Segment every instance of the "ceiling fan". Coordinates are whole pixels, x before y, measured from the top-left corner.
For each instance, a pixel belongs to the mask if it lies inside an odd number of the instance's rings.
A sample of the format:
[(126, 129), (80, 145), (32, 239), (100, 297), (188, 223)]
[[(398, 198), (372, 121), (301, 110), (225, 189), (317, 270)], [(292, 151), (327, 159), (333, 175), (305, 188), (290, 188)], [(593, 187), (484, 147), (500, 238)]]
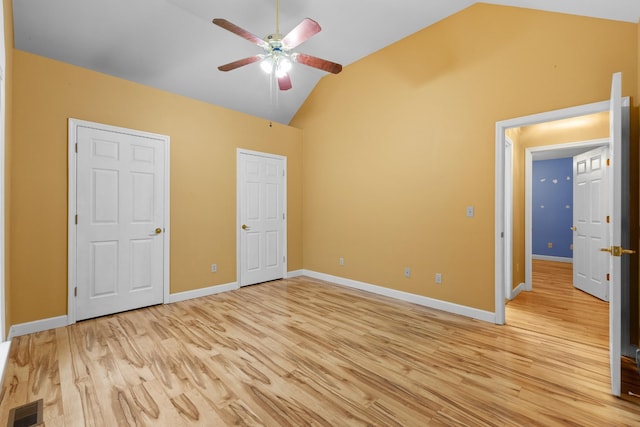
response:
[(322, 30), (320, 25), (310, 18), (306, 18), (285, 36), (279, 33), (279, 0), (276, 0), (276, 32), (263, 38), (257, 36), (224, 19), (218, 18), (213, 19), (213, 23), (251, 42), (264, 49), (264, 53), (238, 60), (218, 67), (220, 71), (229, 71), (260, 61), (262, 70), (277, 77), (279, 89), (283, 91), (293, 88), (289, 74), (293, 62), (295, 62), (335, 74), (339, 74), (343, 67), (339, 64), (302, 53), (293, 52), (292, 50)]

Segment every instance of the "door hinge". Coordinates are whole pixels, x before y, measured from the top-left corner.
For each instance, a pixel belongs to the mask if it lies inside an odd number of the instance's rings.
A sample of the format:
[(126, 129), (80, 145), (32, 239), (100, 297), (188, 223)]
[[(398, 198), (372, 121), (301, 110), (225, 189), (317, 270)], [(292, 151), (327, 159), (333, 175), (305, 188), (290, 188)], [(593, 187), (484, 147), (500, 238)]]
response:
[(74, 297), (77, 297), (77, 287), (75, 287), (74, 290)]
[(76, 214), (75, 217), (75, 223), (77, 226), (78, 222), (78, 214)]
[(283, 213), (282, 215), (283, 221), (285, 218), (285, 213)]
[(606, 166), (610, 166), (610, 160), (608, 157), (606, 161)]
[(610, 217), (608, 214), (606, 217), (606, 223), (610, 223)]
[(609, 281), (610, 281), (610, 275), (608, 272), (606, 275), (606, 280)]
[(75, 143), (75, 152), (78, 153), (78, 143)]
[(286, 258), (284, 255), (283, 258), (283, 264), (286, 260)]
[(282, 173), (283, 178), (285, 175), (285, 171), (283, 168)]

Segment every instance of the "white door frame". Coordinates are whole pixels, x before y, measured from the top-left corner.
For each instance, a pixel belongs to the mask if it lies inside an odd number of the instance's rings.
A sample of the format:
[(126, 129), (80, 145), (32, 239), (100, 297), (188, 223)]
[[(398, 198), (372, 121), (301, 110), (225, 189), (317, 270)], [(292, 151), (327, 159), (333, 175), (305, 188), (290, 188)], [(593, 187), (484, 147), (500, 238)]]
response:
[(526, 116), (496, 122), (495, 169), (495, 287), (495, 324), (505, 324), (505, 263), (513, 263), (513, 252), (506, 253), (504, 234), (507, 225), (505, 221), (505, 208), (506, 204), (505, 185), (506, 180), (514, 177), (505, 175), (506, 167), (505, 161), (506, 141), (506, 129), (514, 128), (586, 115), (609, 111), (610, 101), (604, 101)]
[[(533, 161), (543, 159), (547, 160), (566, 157), (571, 157), (576, 154), (595, 148), (609, 145), (609, 138), (598, 139), (544, 146), (532, 147), (525, 149), (525, 279), (524, 290), (528, 291), (532, 290), (532, 243), (533, 239), (532, 232), (532, 198), (533, 194), (532, 183)], [(505, 201), (508, 206), (514, 202), (505, 197)]]
[[(513, 203), (506, 202), (504, 208), (505, 227), (504, 230), (504, 248), (505, 254), (513, 254)], [(504, 278), (505, 296), (510, 300), (514, 298), (516, 294), (513, 289), (513, 262), (504, 262)], [(513, 176), (513, 157), (514, 149), (512, 140), (505, 136), (505, 176)], [(505, 200), (513, 200), (513, 180), (506, 179), (504, 183)]]
[(76, 259), (77, 249), (75, 216), (77, 211), (76, 206), (77, 194), (76, 190), (77, 174), (77, 159), (76, 150), (77, 128), (81, 126), (142, 137), (163, 140), (165, 152), (164, 173), (164, 221), (165, 227), (163, 243), (163, 257), (164, 261), (163, 272), (163, 300), (165, 304), (169, 302), (170, 282), (170, 202), (169, 198), (170, 188), (169, 164), (170, 152), (170, 136), (155, 134), (147, 132), (69, 118), (68, 123), (68, 229), (68, 304), (67, 323), (72, 324), (76, 322), (76, 299), (74, 293), (74, 289), (76, 285), (77, 266)]
[(236, 158), (236, 215), (236, 250), (237, 283), (238, 289), (242, 284), (242, 270), (241, 257), (242, 253), (241, 212), (241, 195), (240, 180), (241, 180), (239, 163), (241, 154), (245, 154), (265, 157), (275, 159), (282, 160), (285, 173), (283, 181), (283, 201), (282, 212), (284, 212), (284, 220), (282, 234), (282, 253), (284, 257), (282, 277), (287, 278), (288, 264), (287, 239), (288, 220), (287, 203), (287, 173), (287, 157), (280, 155), (238, 148)]

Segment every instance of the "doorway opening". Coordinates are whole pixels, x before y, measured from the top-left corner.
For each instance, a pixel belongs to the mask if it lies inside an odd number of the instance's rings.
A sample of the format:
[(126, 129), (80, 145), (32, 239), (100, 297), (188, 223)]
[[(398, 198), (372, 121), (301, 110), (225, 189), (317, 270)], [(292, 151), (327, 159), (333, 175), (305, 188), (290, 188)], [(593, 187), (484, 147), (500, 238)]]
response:
[[(539, 160), (549, 160), (573, 157), (595, 148), (608, 145), (608, 138), (600, 138), (585, 141), (535, 147), (529, 147), (525, 149), (525, 190), (524, 213), (524, 280), (522, 290), (530, 291), (532, 288), (532, 261), (534, 256), (533, 251), (533, 162)], [(608, 114), (600, 113), (604, 117), (608, 121)], [(599, 128), (594, 130), (599, 133)], [(605, 132), (608, 132), (608, 128), (605, 128)]]
[[(516, 218), (523, 217), (524, 206), (517, 208), (513, 203), (515, 198), (514, 193), (525, 188), (523, 168), (525, 161), (525, 151), (518, 149), (517, 144), (511, 150), (513, 154), (513, 162), (507, 162), (506, 155), (508, 148), (507, 138), (513, 140), (516, 129), (547, 123), (559, 123), (568, 119), (576, 120), (609, 111), (609, 101), (601, 102), (501, 121), (496, 124), (496, 221), (495, 274), (496, 278), (495, 301), (496, 324), (505, 324), (505, 300), (508, 296), (505, 284), (508, 280), (507, 275), (524, 275), (523, 279), (512, 282), (522, 288), (531, 283), (530, 252), (530, 245), (527, 250), (529, 267), (527, 270), (524, 262), (514, 262), (514, 259), (525, 259), (525, 251), (524, 236), (518, 237), (516, 229), (530, 230), (530, 222), (527, 226), (515, 227)], [(578, 147), (571, 144), (558, 144), (553, 147), (557, 150), (574, 150)], [(505, 230), (513, 230), (512, 244), (505, 241)], [(510, 223), (507, 223), (507, 207), (513, 207)], [(519, 182), (513, 179), (517, 176), (522, 178)], [(538, 144), (539, 147), (550, 144)], [(586, 147), (580, 147), (583, 151)]]
[(512, 128), (568, 119), (609, 111), (609, 139), (610, 159), (607, 163), (607, 170), (610, 199), (608, 205), (607, 221), (610, 239), (599, 250), (609, 252), (609, 274), (607, 278), (609, 285), (611, 298), (609, 306), (609, 360), (612, 395), (620, 396), (620, 374), (622, 341), (628, 341), (631, 335), (621, 333), (621, 326), (626, 323), (628, 329), (629, 317), (628, 307), (622, 308), (622, 295), (628, 295), (628, 286), (629, 266), (628, 259), (620, 258), (621, 254), (636, 253), (623, 247), (628, 244), (629, 226), (629, 169), (628, 165), (629, 135), (629, 98), (622, 98), (622, 73), (614, 73), (612, 79), (610, 100), (503, 121), (496, 124), (496, 134), (495, 243), (495, 320), (497, 324), (505, 324), (505, 264), (513, 262), (515, 249), (524, 245), (513, 245), (514, 250), (510, 252), (505, 251), (504, 231), (509, 224), (505, 224), (505, 206), (513, 201), (514, 197), (505, 191), (505, 181), (514, 179), (517, 174), (506, 175), (505, 158), (507, 130)]

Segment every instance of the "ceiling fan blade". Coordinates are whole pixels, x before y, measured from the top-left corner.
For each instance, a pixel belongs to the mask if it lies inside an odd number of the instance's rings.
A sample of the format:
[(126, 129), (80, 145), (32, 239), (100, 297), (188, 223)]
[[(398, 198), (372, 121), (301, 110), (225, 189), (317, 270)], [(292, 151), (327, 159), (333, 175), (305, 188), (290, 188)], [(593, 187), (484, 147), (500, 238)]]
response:
[(259, 37), (224, 19), (219, 18), (215, 18), (212, 22), (216, 25), (233, 33), (263, 48), (268, 48), (269, 44)]
[(285, 73), (285, 74), (279, 77), (278, 76), (278, 81), (279, 89), (283, 91), (284, 91), (288, 90), (292, 88), (292, 85), (290, 77), (288, 73)]
[(221, 71), (230, 71), (249, 64), (259, 61), (263, 58), (263, 55), (255, 55), (255, 56), (244, 58), (224, 65), (217, 67)]
[(293, 53), (292, 56), (293, 60), (299, 63), (322, 70), (330, 73), (337, 74), (342, 71), (342, 65), (326, 60), (309, 55), (301, 53)]
[(321, 31), (320, 25), (315, 21), (309, 18), (306, 18), (292, 30), (283, 38), (282, 42), (288, 49), (292, 49), (298, 46), (310, 38), (314, 35)]

